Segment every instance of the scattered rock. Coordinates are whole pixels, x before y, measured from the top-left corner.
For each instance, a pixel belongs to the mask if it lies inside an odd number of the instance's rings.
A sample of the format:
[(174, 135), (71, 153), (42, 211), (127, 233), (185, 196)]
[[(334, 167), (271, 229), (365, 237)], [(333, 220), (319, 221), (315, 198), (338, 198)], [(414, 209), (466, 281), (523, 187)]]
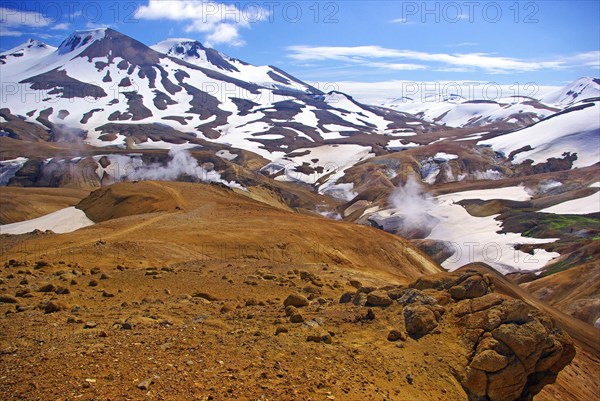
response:
[(79, 318), (77, 318), (73, 316), (69, 316), (67, 320), (67, 323), (70, 324), (79, 324), (84, 322)]
[(363, 306), (366, 304), (367, 300), (367, 294), (362, 292), (356, 292), (352, 300), (352, 304), (358, 306)]
[(206, 300), (212, 302), (218, 301), (218, 298), (210, 294), (203, 292), (197, 292), (192, 295), (192, 297), (197, 298), (205, 299)]
[(302, 307), (307, 306), (309, 305), (309, 301), (305, 296), (298, 294), (291, 294), (285, 299), (284, 304), (287, 308), (287, 306)]
[(93, 329), (97, 327), (97, 323), (92, 321), (85, 322), (84, 329)]
[(284, 327), (281, 326), (276, 328), (275, 335), (278, 335), (282, 333), (288, 333), (288, 329)]
[(346, 292), (340, 297), (339, 302), (340, 304), (349, 303), (351, 302), (355, 294), (354, 292)]
[(387, 340), (393, 342), (400, 340), (405, 341), (406, 341), (406, 334), (399, 330), (393, 329), (388, 333), (388, 334)]
[(37, 290), (40, 292), (44, 293), (55, 292), (57, 288), (52, 283), (48, 283), (48, 284), (43, 285)]
[(332, 339), (330, 335), (328, 334), (325, 334), (321, 335), (308, 335), (306, 341), (309, 342), (321, 343), (330, 344), (332, 343)]
[(414, 339), (418, 339), (432, 332), (437, 326), (437, 322), (436, 315), (432, 309), (422, 305), (409, 305), (404, 308), (404, 313), (405, 325), (408, 335)]
[[(18, 289), (15, 295), (16, 297), (25, 298), (31, 296), (33, 296), (32, 293), (31, 289), (27, 288)], [(1, 299), (0, 302), (2, 302)]]
[(99, 285), (97, 284), (99, 284), (97, 280), (92, 280), (89, 282), (89, 286), (91, 287), (95, 287)]
[(18, 299), (10, 295), (6, 294), (2, 294), (1, 296), (0, 294), (0, 303), (16, 304), (19, 303)]
[(354, 280), (350, 280), (349, 283), (350, 285), (358, 290), (359, 289), (362, 287), (362, 283), (360, 281), (353, 279)]
[(392, 304), (392, 300), (385, 291), (376, 290), (369, 293), (368, 292), (366, 304), (367, 306), (386, 307)]
[(147, 379), (138, 383), (137, 387), (141, 390), (147, 391), (150, 387), (153, 382), (153, 380), (151, 379)]
[(297, 313), (296, 313), (290, 316), (290, 322), (293, 323), (302, 323), (304, 322), (304, 318), (301, 314)]
[(48, 313), (53, 313), (69, 309), (68, 305), (64, 303), (56, 301), (50, 301), (45, 305), (44, 309), (45, 313), (50, 314)]
[(377, 288), (372, 286), (362, 286), (357, 290), (362, 293), (368, 294), (377, 290)]

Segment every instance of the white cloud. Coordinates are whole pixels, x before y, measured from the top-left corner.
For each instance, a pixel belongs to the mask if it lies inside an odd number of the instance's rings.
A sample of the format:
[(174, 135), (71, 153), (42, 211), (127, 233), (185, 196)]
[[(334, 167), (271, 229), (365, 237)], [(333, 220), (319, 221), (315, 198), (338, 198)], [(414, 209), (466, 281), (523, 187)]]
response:
[(0, 36), (7, 36), (18, 37), (24, 35), (24, 33), (20, 31), (12, 29), (9, 28), (4, 26), (0, 26)]
[(23, 11), (4, 7), (0, 7), (0, 36), (8, 36), (19, 37), (28, 33), (21, 31), (21, 28), (44, 28), (55, 22), (36, 12)]
[(426, 69), (428, 66), (418, 64), (402, 63), (396, 63), (374, 62), (369, 62), (365, 64), (371, 67), (387, 69), (396, 71), (419, 70)]
[(18, 27), (22, 26), (29, 27), (45, 27), (54, 22), (37, 12), (24, 11), (2, 7), (0, 7), (0, 24), (10, 27)]
[(597, 68), (595, 69), (600, 69), (600, 51), (592, 51), (588, 52), (582, 53), (576, 55), (568, 60), (576, 64), (581, 64), (585, 66), (592, 67)]
[[(376, 62), (378, 67), (394, 69), (394, 65), (410, 65), (423, 67), (422, 63), (428, 63), (428, 67), (442, 71), (462, 71), (466, 70), (481, 71), (492, 74), (499, 74), (527, 72), (549, 69), (562, 69), (577, 66), (594, 66), (598, 61), (598, 52), (591, 52), (579, 54), (572, 57), (566, 57), (550, 60), (526, 60), (509, 57), (492, 55), (487, 53), (429, 53), (417, 51), (385, 48), (378, 46), (330, 47), (292, 46), (287, 48), (290, 52), (289, 57), (298, 61), (321, 61), (334, 60), (374, 66), (374, 59), (384, 59)], [(397, 63), (406, 60), (417, 61), (422, 64), (412, 64)]]
[(89, 29), (96, 29), (107, 28), (111, 28), (114, 26), (111, 24), (107, 24), (97, 23), (87, 22), (86, 24), (86, 28)]
[(214, 32), (206, 36), (206, 41), (207, 45), (211, 46), (225, 43), (234, 46), (242, 46), (246, 43), (240, 38), (239, 30), (231, 24), (218, 24), (214, 31)]
[(205, 44), (209, 46), (217, 44), (226, 44), (234, 46), (240, 46), (244, 44), (240, 34), (241, 28), (249, 28), (252, 23), (262, 21), (269, 18), (270, 12), (253, 2), (243, 8), (239, 8), (234, 4), (225, 4), (210, 0), (189, 0), (171, 1), (149, 0), (149, 4), (138, 8), (135, 18), (151, 20), (169, 20), (187, 22), (183, 29), (187, 32), (198, 32), (205, 33)]
[(414, 21), (410, 21), (406, 18), (396, 18), (398, 19), (394, 19), (388, 22), (393, 23), (408, 25), (416, 23)]
[(461, 42), (463, 43), (452, 44), (445, 46), (448, 47), (461, 47), (478, 46), (479, 44), (480, 43), (472, 42)]
[(53, 30), (69, 30), (70, 28), (70, 24), (68, 23), (60, 23), (50, 28)]

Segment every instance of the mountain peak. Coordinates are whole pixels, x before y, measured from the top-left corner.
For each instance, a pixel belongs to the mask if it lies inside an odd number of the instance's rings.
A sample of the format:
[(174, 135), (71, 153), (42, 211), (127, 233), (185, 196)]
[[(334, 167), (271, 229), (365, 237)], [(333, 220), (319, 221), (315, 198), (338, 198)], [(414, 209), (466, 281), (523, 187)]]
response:
[(22, 53), (25, 51), (29, 51), (39, 49), (43, 49), (41, 50), (47, 49), (52, 51), (56, 49), (55, 48), (45, 43), (35, 39), (31, 38), (25, 42), (13, 48), (1, 53), (0, 54), (5, 55), (12, 55), (16, 53)]
[(188, 38), (169, 38), (149, 47), (161, 53), (167, 54), (176, 47), (181, 46), (188, 44), (195, 44), (196, 46), (204, 48), (204, 46), (198, 41), (194, 39)]
[(94, 42), (95, 42), (104, 38), (109, 30), (109, 28), (99, 28), (99, 29), (75, 31), (64, 40), (59, 47), (57, 51), (61, 54), (64, 54), (80, 49), (87, 47)]
[(194, 39), (176, 38), (172, 38), (158, 43), (150, 48), (154, 50), (172, 57), (178, 58), (184, 61), (210, 68), (215, 67), (219, 69), (231, 72), (239, 72), (239, 69), (232, 63), (234, 59), (212, 48), (205, 47), (202, 43)]
[(567, 106), (585, 99), (600, 97), (600, 79), (592, 77), (582, 77), (567, 85), (559, 90), (545, 96), (542, 100), (545, 103), (563, 106)]

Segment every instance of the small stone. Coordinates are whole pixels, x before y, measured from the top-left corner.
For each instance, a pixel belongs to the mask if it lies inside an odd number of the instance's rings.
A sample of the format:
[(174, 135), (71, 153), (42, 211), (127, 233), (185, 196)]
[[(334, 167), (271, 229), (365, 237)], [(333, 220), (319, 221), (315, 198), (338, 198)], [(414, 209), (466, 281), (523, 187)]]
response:
[(153, 381), (152, 379), (148, 379), (141, 381), (137, 386), (140, 390), (144, 390), (144, 391), (148, 390)]
[(218, 298), (210, 294), (203, 292), (198, 292), (192, 295), (192, 297), (196, 298), (200, 298), (211, 302), (218, 301)]
[(69, 306), (61, 302), (53, 301), (49, 301), (44, 308), (45, 313), (52, 313), (64, 310), (68, 310)]
[(91, 280), (89, 283), (90, 288), (91, 287), (95, 287), (98, 286), (98, 281), (94, 280)]
[(349, 282), (351, 286), (357, 289), (360, 289), (362, 287), (362, 283), (360, 281), (356, 280), (350, 280)]
[(372, 292), (368, 293), (367, 298), (367, 305), (370, 306), (382, 307), (386, 307), (392, 304), (392, 299), (388, 296), (387, 292), (377, 290)]
[(105, 291), (104, 290), (102, 296), (106, 298), (109, 298), (114, 297), (114, 293), (113, 295), (112, 293)]
[(298, 313), (297, 313), (290, 316), (290, 322), (293, 323), (300, 323), (304, 322), (304, 319), (302, 315)]
[(407, 382), (412, 385), (414, 380), (412, 376), (409, 374), (407, 374), (406, 377)]
[(406, 336), (399, 330), (393, 329), (388, 334), (388, 338), (387, 336), (388, 341), (394, 342), (400, 340), (406, 341)]
[(355, 294), (354, 292), (346, 292), (340, 297), (339, 302), (341, 304), (348, 303), (352, 302), (353, 299)]
[(275, 334), (276, 335), (278, 335), (282, 333), (288, 333), (288, 329), (284, 327), (277, 327)]
[(291, 294), (285, 299), (284, 304), (287, 308), (287, 306), (302, 307), (307, 306), (309, 305), (309, 301), (305, 296), (298, 294)]
[(19, 302), (16, 298), (7, 294), (2, 294), (4, 295), (0, 295), (0, 303), (2, 303), (15, 304)]
[(54, 292), (56, 291), (56, 287), (53, 284), (49, 283), (48, 283), (39, 288), (38, 291), (41, 292), (45, 293)]
[(132, 330), (133, 328), (133, 327), (132, 323), (128, 322), (126, 322), (121, 324), (121, 329), (126, 330)]
[(231, 303), (225, 303), (220, 309), (220, 313), (224, 314), (227, 313), (232, 312), (235, 308), (235, 306)]
[(96, 323), (92, 321), (85, 322), (84, 329), (92, 329), (97, 327), (97, 323)]
[(103, 273), (100, 277), (101, 280), (106, 280), (110, 279), (110, 276), (105, 273)]

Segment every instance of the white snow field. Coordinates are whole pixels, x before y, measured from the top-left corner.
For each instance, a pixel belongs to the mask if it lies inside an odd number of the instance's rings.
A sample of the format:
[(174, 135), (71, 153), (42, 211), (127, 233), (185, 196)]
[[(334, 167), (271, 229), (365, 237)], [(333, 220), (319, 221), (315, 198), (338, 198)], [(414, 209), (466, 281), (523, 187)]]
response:
[(586, 197), (585, 197), (563, 202), (548, 208), (539, 211), (543, 213), (564, 214), (571, 214), (582, 215), (600, 212), (600, 190), (594, 194)]
[[(578, 158), (574, 163), (574, 167), (584, 167), (593, 165), (600, 162), (600, 101), (580, 103), (561, 113), (541, 121), (529, 127), (490, 139), (478, 142), (478, 145), (485, 145), (490, 146), (495, 150), (508, 156), (511, 152), (522, 149), (526, 146), (530, 146), (531, 150), (519, 152), (514, 158), (513, 163), (519, 164), (528, 159), (534, 160), (534, 164), (545, 162), (550, 158), (561, 158), (564, 152), (577, 153)], [(575, 108), (586, 104), (590, 106), (580, 109)]]
[(43, 231), (50, 230), (56, 233), (69, 233), (96, 223), (89, 219), (83, 211), (74, 207), (68, 207), (46, 215), (33, 219), (5, 225), (0, 225), (0, 234), (23, 234), (31, 232), (37, 229)]
[(456, 203), (465, 199), (479, 199), (483, 200), (504, 199), (523, 201), (531, 198), (523, 186), (512, 187), (460, 192), (436, 197), (436, 206), (428, 213), (440, 220), (426, 239), (450, 242), (454, 251), (453, 255), (441, 264), (444, 268), (452, 271), (468, 263), (477, 262), (487, 263), (503, 274), (513, 271), (534, 271), (543, 267), (551, 260), (561, 255), (554, 252), (548, 252), (542, 249), (536, 249), (534, 255), (515, 250), (514, 246), (518, 244), (542, 244), (556, 241), (556, 239), (539, 239), (524, 237), (517, 233), (498, 234), (502, 226), (501, 222), (495, 219), (498, 215), (483, 217), (473, 217), (463, 207)]

